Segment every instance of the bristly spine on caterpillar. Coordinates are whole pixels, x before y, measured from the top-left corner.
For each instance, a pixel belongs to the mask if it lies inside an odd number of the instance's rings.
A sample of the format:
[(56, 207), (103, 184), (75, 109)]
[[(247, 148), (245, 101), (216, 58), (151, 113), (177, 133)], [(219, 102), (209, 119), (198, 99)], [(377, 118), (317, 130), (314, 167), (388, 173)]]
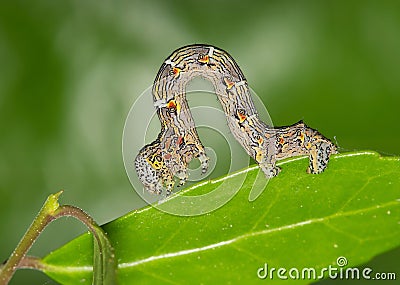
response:
[(276, 176), (280, 171), (275, 161), (294, 156), (309, 155), (309, 166), (306, 172), (316, 174), (323, 172), (327, 166), (331, 154), (337, 153), (337, 148), (332, 142), (317, 131), (309, 127), (300, 121), (290, 126), (280, 127), (270, 127), (259, 119), (256, 109), (250, 95), (250, 91), (246, 80), (238, 65), (228, 53), (214, 46), (196, 44), (183, 47), (176, 50), (167, 58), (160, 68), (154, 82), (152, 91), (153, 99), (162, 128), (156, 140), (141, 149), (135, 160), (135, 167), (140, 180), (148, 191), (159, 194), (166, 188), (166, 196), (170, 194), (174, 185), (174, 176), (179, 177), (179, 185), (183, 185), (188, 177), (188, 164), (194, 158), (199, 158), (203, 174), (207, 171), (208, 161), (204, 148), (197, 133), (192, 115), (189, 109), (185, 94), (186, 84), (194, 78), (200, 76), (210, 81), (213, 85), (217, 96), (226, 115), (228, 125), (233, 135), (251, 157), (255, 159), (261, 169), (268, 178)]

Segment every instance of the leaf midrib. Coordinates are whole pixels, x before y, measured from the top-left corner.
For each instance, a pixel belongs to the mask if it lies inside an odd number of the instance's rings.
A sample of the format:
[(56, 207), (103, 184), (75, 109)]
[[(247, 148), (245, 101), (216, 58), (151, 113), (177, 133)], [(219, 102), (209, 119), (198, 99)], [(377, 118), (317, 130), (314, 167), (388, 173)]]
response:
[[(266, 235), (280, 231), (289, 230), (308, 225), (326, 222), (338, 218), (365, 213), (376, 210), (392, 206), (396, 206), (400, 205), (400, 199), (396, 199), (396, 200), (374, 206), (345, 212), (341, 211), (336, 212), (333, 214), (323, 217), (310, 219), (287, 225), (255, 232), (249, 232), (228, 240), (196, 248), (188, 249), (176, 252), (162, 254), (135, 261), (122, 263), (118, 264), (118, 269), (123, 269), (132, 268), (139, 265), (157, 260), (176, 257), (204, 251), (210, 249), (226, 246), (247, 238), (252, 238), (261, 235)], [(71, 266), (51, 265), (44, 263), (42, 265), (46, 268), (45, 271), (52, 272), (88, 272), (93, 270), (92, 266), (79, 266), (75, 267)]]

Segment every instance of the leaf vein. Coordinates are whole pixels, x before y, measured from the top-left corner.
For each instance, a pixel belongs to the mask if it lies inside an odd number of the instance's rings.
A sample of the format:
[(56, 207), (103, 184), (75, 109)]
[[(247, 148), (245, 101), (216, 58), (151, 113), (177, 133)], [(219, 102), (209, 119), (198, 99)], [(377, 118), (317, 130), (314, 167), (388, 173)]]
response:
[(143, 259), (135, 261), (121, 263), (117, 266), (121, 269), (129, 268), (134, 267), (139, 265), (157, 260), (187, 255), (221, 247), (228, 245), (230, 245), (235, 242), (260, 235), (264, 235), (276, 232), (293, 229), (299, 227), (315, 223), (319, 223), (341, 217), (354, 215), (371, 211), (395, 205), (399, 206), (399, 202), (397, 201), (391, 201), (381, 205), (360, 209), (350, 211), (346, 212), (338, 212), (329, 216), (311, 219), (275, 228), (263, 230), (262, 231), (246, 233), (232, 239), (223, 241), (216, 243), (207, 245), (203, 247), (188, 249), (176, 252), (162, 254), (157, 256), (153, 256)]

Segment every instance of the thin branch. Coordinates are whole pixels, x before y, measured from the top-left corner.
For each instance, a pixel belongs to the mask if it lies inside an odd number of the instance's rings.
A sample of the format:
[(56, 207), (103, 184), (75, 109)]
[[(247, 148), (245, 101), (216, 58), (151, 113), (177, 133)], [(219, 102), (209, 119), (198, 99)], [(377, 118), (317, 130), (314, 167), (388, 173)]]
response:
[(42, 271), (46, 269), (46, 266), (42, 263), (40, 258), (32, 256), (24, 256), (26, 257), (22, 258), (18, 266), (19, 269), (32, 269)]
[(50, 195), (47, 199), (36, 217), (9, 258), (2, 267), (0, 265), (0, 285), (7, 285), (10, 280), (17, 269), (22, 268), (27, 268), (45, 271), (46, 267), (39, 258), (26, 256), (27, 253), (36, 240), (49, 223), (61, 217), (68, 216), (74, 217), (86, 225), (96, 240), (95, 247), (95, 252), (99, 252), (99, 254), (94, 253), (94, 265), (93, 284), (113, 284), (115, 279), (115, 263), (114, 250), (104, 232), (88, 214), (79, 208), (68, 205), (59, 206), (58, 199), (62, 192)]
[(0, 274), (0, 285), (4, 285), (8, 284), (8, 283), (19, 266), (21, 261), (25, 256), (28, 251), (41, 233), (48, 224), (55, 219), (53, 215), (59, 207), (58, 199), (62, 192), (63, 191), (58, 192), (58, 193), (50, 195), (46, 200), (43, 206), (34, 220), (11, 255), (4, 265), (1, 269)]

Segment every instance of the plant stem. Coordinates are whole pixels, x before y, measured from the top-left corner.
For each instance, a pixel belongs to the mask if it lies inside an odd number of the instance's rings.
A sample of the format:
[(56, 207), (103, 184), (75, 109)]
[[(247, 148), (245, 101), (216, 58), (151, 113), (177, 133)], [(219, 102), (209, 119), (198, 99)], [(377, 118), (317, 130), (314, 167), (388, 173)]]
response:
[(97, 242), (100, 242), (100, 238), (98, 233), (99, 227), (92, 217), (91, 217), (85, 212), (81, 209), (77, 207), (69, 205), (62, 205), (55, 211), (54, 216), (55, 219), (66, 216), (71, 216), (77, 219), (86, 225), (95, 238), (96, 238)]
[(17, 269), (21, 261), (25, 256), (28, 251), (34, 243), (37, 238), (48, 224), (55, 219), (53, 215), (59, 207), (58, 199), (62, 192), (61, 191), (55, 194), (51, 194), (46, 200), (43, 206), (34, 220), (9, 258), (6, 262), (0, 273), (0, 285), (7, 285), (13, 275)]
[(41, 263), (41, 259), (36, 257), (30, 256), (25, 256), (20, 262), (18, 266), (19, 269), (31, 269), (40, 270), (42, 271), (47, 268)]
[(14, 251), (4, 265), (0, 269), (0, 285), (7, 285), (15, 272), (19, 268), (29, 268), (43, 270), (43, 265), (38, 258), (26, 256), (28, 251), (41, 233), (46, 227), (50, 223), (56, 219), (66, 216), (71, 216), (79, 220), (86, 225), (96, 240), (95, 249), (99, 254), (94, 253), (94, 284), (114, 284), (115, 276), (115, 264), (114, 251), (105, 233), (88, 214), (79, 208), (68, 205), (59, 206), (58, 199), (62, 192), (50, 195), (45, 202), (43, 206)]

